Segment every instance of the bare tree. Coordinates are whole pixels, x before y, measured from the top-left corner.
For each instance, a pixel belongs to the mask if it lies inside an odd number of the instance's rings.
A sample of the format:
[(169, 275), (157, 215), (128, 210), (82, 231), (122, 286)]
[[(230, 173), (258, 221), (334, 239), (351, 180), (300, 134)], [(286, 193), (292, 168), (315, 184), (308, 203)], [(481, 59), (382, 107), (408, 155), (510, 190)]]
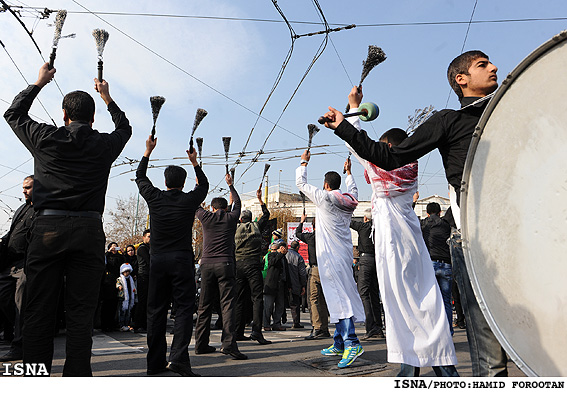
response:
[(283, 239), (287, 239), (287, 223), (297, 221), (295, 216), (290, 208), (282, 207), (276, 208), (270, 208), (270, 218), (272, 219), (277, 218), (277, 227), (282, 229)]
[(149, 225), (148, 209), (145, 200), (137, 195), (132, 194), (127, 198), (123, 198), (119, 197), (116, 202), (116, 208), (108, 213), (111, 218), (105, 224), (105, 233), (108, 242), (113, 241), (124, 247), (129, 244), (136, 244), (142, 242), (142, 233)]
[(408, 116), (408, 126), (406, 131), (410, 136), (416, 128), (422, 124), (431, 116), (437, 112), (434, 108), (434, 105), (429, 106), (422, 109), (416, 109), (413, 115)]

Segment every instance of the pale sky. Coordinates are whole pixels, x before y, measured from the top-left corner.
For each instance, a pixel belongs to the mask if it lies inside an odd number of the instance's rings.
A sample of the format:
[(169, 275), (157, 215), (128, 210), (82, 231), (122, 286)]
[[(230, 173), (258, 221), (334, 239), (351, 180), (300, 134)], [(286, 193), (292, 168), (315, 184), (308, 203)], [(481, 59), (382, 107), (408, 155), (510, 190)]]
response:
[[(203, 168), (212, 185), (208, 200), (224, 193), (214, 186), (225, 187), (222, 136), (232, 136), (230, 162), (231, 167), (254, 127), (243, 161), (249, 161), (236, 167), (236, 190), (252, 193), (259, 185), (266, 160), (270, 158), (269, 185), (283, 185), (297, 193), (294, 176), (301, 151), (307, 144), (307, 124), (313, 123), (331, 106), (344, 110), (351, 87), (358, 82), (369, 44), (382, 47), (388, 59), (373, 70), (364, 82), (364, 101), (376, 102), (381, 114), (374, 122), (361, 124), (375, 138), (391, 127), (406, 128), (408, 115), (431, 104), (438, 110), (459, 105), (446, 80), (447, 64), (463, 50), (482, 49), (499, 68), (499, 82), (532, 51), (567, 27), (567, 3), (563, 0), (542, 1), (433, 0), (429, 1), (367, 2), (362, 6), (335, 0), (318, 2), (331, 28), (352, 24), (357, 28), (331, 33), (326, 47), (291, 100), (292, 95), (322, 43), (324, 34), (296, 38), (290, 60), (278, 85), (258, 121), (258, 117), (291, 46), (290, 31), (271, 1), (211, 1), (191, 2), (169, 1), (47, 0), (9, 1), (8, 5), (69, 10), (62, 34), (76, 33), (76, 38), (60, 40), (55, 64), (57, 82), (63, 93), (81, 89), (93, 93), (97, 106), (94, 127), (103, 132), (112, 131), (112, 123), (98, 94), (93, 89), (93, 79), (97, 74), (97, 52), (91, 30), (102, 27), (111, 34), (104, 52), (104, 73), (112, 96), (133, 125), (133, 135), (116, 164), (140, 158), (153, 123), (149, 97), (157, 94), (167, 98), (157, 121), (158, 145), (152, 156), (158, 165), (189, 163), (173, 157), (184, 157), (197, 107), (209, 111), (194, 136), (203, 138)], [(25, 30), (8, 11), (0, 13), (0, 39), (6, 48), (0, 49), (0, 111), (5, 112), (14, 96), (28, 85), (15, 67), (32, 84), (43, 61)], [(0, 234), (8, 229), (10, 215), (21, 203), (21, 180), (33, 171), (31, 156), (2, 119), (0, 129)], [(314, 147), (308, 180), (321, 187), (324, 172), (341, 169), (348, 152), (339, 138), (323, 127), (314, 140)], [(298, 35), (324, 30), (319, 14), (311, 1), (278, 1), (278, 5)], [(447, 183), (437, 150), (420, 160), (419, 196), (447, 195)], [(115, 198), (136, 194), (133, 165), (123, 164), (112, 169), (105, 210), (113, 209)], [(19, 12), (47, 60), (51, 51), (55, 13), (42, 21), (27, 7)], [(38, 95), (48, 113), (36, 101), (30, 113), (43, 121), (62, 125), (61, 92), (53, 82)], [(362, 200), (370, 199), (371, 189), (363, 180), (361, 165), (352, 163)], [(163, 168), (149, 169), (149, 176), (156, 186), (163, 187)], [(263, 145), (264, 155), (242, 175), (254, 155)], [(195, 185), (190, 167), (186, 190)], [(138, 16), (130, 14), (158, 14), (163, 16)], [(104, 12), (94, 16), (86, 11)]]

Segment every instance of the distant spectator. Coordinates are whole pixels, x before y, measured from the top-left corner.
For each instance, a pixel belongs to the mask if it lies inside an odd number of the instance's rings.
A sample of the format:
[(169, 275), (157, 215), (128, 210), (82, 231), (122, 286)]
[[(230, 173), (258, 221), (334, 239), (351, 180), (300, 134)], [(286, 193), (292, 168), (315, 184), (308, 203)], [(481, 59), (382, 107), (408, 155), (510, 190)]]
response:
[(120, 275), (116, 281), (116, 287), (118, 290), (118, 297), (120, 300), (118, 306), (120, 330), (124, 332), (129, 331), (130, 317), (131, 311), (134, 305), (135, 299), (135, 284), (131, 275), (132, 269), (131, 264), (125, 263), (120, 266)]
[(290, 308), (293, 321), (293, 328), (300, 329), (304, 328), (304, 326), (300, 324), (300, 317), (301, 301), (302, 297), (305, 293), (306, 281), (307, 277), (306, 276), (305, 262), (303, 258), (298, 252), (300, 245), (298, 241), (292, 241), (286, 258), (288, 263), (289, 277), (288, 287), (290, 292)]

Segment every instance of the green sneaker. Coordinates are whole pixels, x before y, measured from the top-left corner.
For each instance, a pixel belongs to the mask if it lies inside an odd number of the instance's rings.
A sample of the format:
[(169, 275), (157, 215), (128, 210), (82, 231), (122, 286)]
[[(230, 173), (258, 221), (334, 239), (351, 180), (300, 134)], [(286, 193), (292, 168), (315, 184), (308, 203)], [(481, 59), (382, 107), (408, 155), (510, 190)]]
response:
[(340, 368), (344, 368), (350, 366), (358, 357), (364, 353), (364, 351), (363, 347), (360, 344), (346, 348), (344, 352), (341, 360), (338, 364), (339, 369)]
[(323, 355), (330, 356), (337, 355), (342, 356), (343, 354), (343, 350), (340, 350), (333, 345), (331, 345), (331, 346), (325, 349), (321, 350), (321, 354)]

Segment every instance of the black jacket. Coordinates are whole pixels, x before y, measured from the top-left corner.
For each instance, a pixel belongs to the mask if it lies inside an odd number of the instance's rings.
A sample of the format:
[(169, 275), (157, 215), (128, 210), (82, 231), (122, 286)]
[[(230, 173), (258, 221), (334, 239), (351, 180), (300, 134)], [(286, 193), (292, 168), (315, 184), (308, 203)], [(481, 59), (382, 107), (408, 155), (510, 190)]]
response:
[(35, 214), (31, 203), (25, 203), (18, 208), (15, 213), (11, 223), (9, 232), (2, 237), (0, 247), (0, 270), (8, 267), (23, 268), (28, 243), (27, 240), (27, 234), (32, 224)]
[(372, 221), (367, 222), (351, 220), (350, 227), (354, 230), (358, 232), (358, 251), (362, 253), (375, 254), (375, 249), (372, 237)]
[(300, 223), (296, 229), (296, 237), (308, 245), (308, 250), (309, 266), (317, 266), (316, 246), (315, 237), (315, 229), (312, 233), (308, 232), (303, 233), (303, 223)]
[(287, 270), (287, 263), (286, 256), (280, 252), (276, 251), (277, 252), (271, 252), (268, 255), (268, 266), (264, 283), (264, 293), (270, 295), (276, 295), (278, 291), (278, 288), (280, 281), (286, 282)]
[(142, 243), (138, 248), (136, 253), (138, 269), (138, 277), (149, 278), (150, 266), (150, 244)]
[(451, 226), (446, 220), (434, 214), (420, 221), (421, 223), (421, 228), (424, 239), (432, 260), (439, 260), (447, 263), (451, 263), (450, 250), (447, 241), (451, 233)]

